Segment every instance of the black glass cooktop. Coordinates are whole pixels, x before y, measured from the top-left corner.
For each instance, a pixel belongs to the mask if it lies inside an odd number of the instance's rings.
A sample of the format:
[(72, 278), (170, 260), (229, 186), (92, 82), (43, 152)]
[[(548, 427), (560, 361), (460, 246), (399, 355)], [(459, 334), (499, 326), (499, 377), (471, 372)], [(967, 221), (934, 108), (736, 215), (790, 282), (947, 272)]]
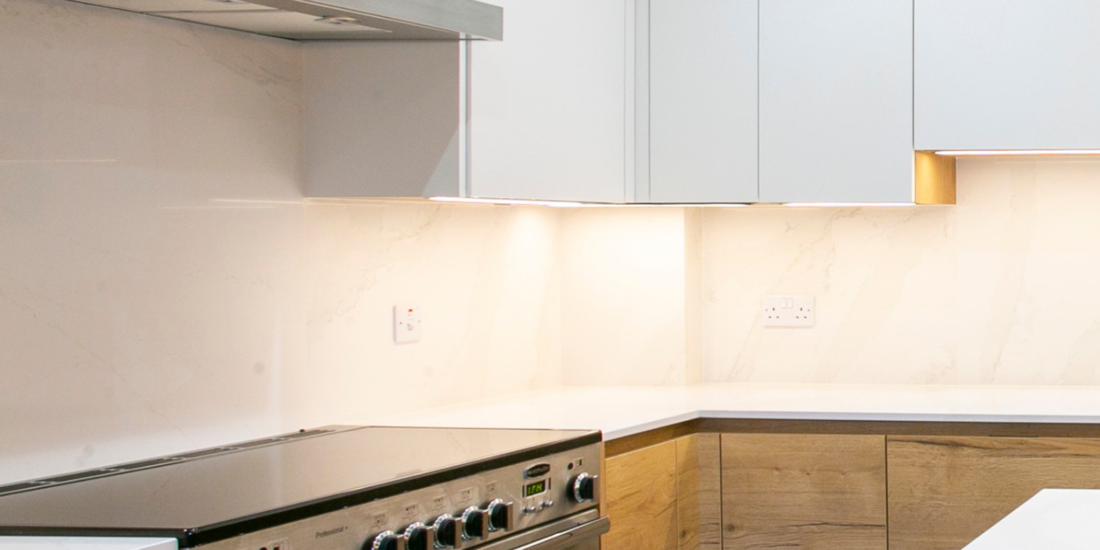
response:
[(160, 465), (129, 472), (0, 496), (0, 534), (78, 534), (174, 536), (191, 544), (206, 543), (430, 485), (600, 441), (600, 432), (572, 431), (364, 427)]

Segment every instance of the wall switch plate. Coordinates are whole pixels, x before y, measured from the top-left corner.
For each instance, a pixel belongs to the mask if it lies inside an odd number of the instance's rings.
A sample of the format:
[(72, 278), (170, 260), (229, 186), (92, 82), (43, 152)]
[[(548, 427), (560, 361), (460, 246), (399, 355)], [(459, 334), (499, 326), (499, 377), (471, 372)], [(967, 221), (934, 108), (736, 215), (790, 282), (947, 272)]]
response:
[(763, 297), (762, 302), (763, 327), (812, 327), (814, 323), (814, 295), (769, 295)]
[(419, 342), (421, 333), (420, 307), (413, 305), (396, 305), (393, 310), (394, 317), (393, 326), (395, 343), (401, 344)]

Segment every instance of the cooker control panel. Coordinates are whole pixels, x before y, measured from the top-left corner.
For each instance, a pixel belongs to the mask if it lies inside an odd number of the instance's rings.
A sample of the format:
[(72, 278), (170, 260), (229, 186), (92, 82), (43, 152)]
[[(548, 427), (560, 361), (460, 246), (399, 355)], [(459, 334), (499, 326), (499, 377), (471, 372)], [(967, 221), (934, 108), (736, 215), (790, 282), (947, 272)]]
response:
[(472, 550), (475, 546), (597, 507), (599, 503), (599, 444), (594, 444), (529, 461), (492, 469), (438, 484), (257, 532), (235, 539), (232, 546), (215, 543), (203, 546), (203, 550), (276, 550), (271, 541), (278, 541), (278, 550)]

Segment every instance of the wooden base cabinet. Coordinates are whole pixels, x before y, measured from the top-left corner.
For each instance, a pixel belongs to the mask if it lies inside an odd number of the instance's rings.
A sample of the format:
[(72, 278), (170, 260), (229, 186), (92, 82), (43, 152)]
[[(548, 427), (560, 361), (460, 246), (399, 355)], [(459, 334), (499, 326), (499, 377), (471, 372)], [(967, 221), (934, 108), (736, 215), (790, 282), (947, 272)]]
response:
[(605, 502), (607, 514), (611, 521), (611, 530), (602, 540), (602, 550), (719, 550), (721, 542), (719, 533), (721, 520), (720, 498), (719, 439), (718, 434), (696, 434), (644, 448), (606, 459)]
[(833, 550), (960, 550), (1043, 488), (1100, 489), (1100, 437), (999, 437), (979, 435), (899, 435), (827, 433), (695, 433), (607, 458), (604, 479), (605, 509), (613, 524), (603, 541), (603, 550), (756, 550), (782, 548)]
[(886, 546), (886, 482), (885, 437), (874, 435), (732, 434), (723, 434), (721, 438), (723, 538), (723, 550), (747, 550), (781, 548), (868, 550), (884, 550)]
[(887, 443), (887, 459), (889, 466), (889, 545), (891, 550), (959, 550), (1043, 488), (1100, 488), (1100, 439), (1068, 438), (960, 437), (928, 436), (890, 436)]
[(677, 486), (678, 550), (721, 550), (721, 481), (720, 436), (716, 434), (697, 434), (677, 439)]
[(677, 522), (675, 503), (676, 499), (676, 441), (670, 441), (606, 459), (605, 471), (605, 503), (607, 515), (611, 522), (611, 531), (602, 537), (602, 550), (675, 550)]

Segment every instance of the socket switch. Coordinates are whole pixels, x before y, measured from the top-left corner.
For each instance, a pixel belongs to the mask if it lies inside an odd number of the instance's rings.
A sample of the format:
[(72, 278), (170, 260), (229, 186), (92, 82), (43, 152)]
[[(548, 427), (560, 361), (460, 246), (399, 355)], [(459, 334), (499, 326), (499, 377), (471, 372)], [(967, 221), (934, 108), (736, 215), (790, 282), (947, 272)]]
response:
[(393, 318), (394, 341), (399, 344), (419, 342), (421, 333), (420, 307), (412, 305), (396, 305), (393, 310), (394, 320)]
[(812, 327), (814, 323), (814, 295), (769, 295), (762, 298), (762, 311), (763, 327)]

